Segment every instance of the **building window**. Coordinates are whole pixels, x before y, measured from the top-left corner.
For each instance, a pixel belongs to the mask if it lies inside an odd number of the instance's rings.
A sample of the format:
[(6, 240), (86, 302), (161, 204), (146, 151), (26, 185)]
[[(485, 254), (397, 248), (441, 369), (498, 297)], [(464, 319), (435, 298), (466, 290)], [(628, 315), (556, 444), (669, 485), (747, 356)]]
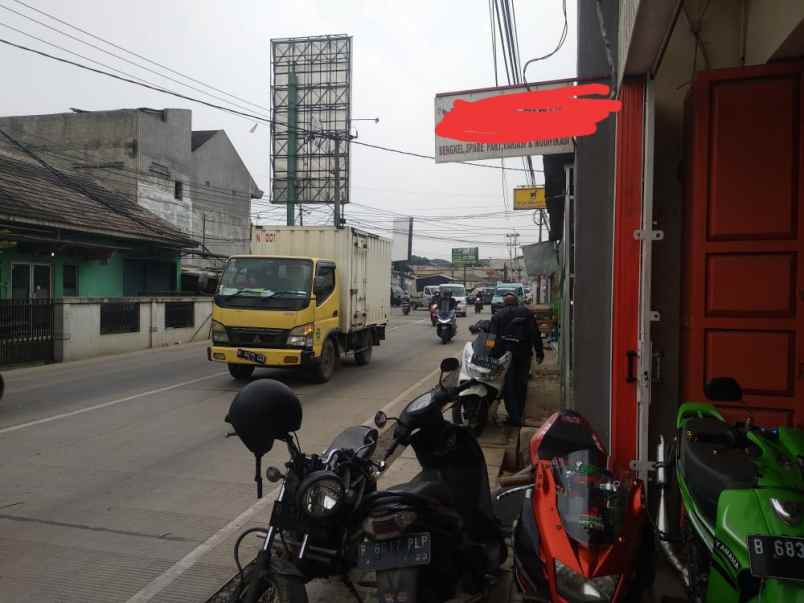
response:
[(12, 299), (47, 299), (51, 298), (51, 267), (47, 264), (30, 264), (14, 263), (12, 266)]
[(126, 303), (115, 302), (101, 304), (100, 313), (100, 335), (108, 334), (131, 333), (139, 332), (140, 328), (140, 318), (139, 303)]
[(78, 267), (74, 265), (64, 265), (63, 270), (63, 297), (79, 296), (78, 281)]
[(193, 327), (195, 323), (194, 318), (194, 302), (167, 302), (165, 305), (165, 328), (189, 328)]
[(183, 182), (179, 180), (175, 180), (174, 195), (175, 199), (179, 200), (183, 200)]

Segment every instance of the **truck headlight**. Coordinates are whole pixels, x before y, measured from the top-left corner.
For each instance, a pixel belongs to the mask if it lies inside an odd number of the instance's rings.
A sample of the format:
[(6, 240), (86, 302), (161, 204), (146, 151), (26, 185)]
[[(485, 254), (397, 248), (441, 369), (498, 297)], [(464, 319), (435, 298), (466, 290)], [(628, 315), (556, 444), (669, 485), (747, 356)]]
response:
[(291, 347), (309, 348), (313, 348), (313, 343), (314, 323), (307, 323), (293, 328), (290, 332), (287, 339), (287, 345)]
[(228, 335), (225, 328), (223, 324), (213, 320), (211, 324), (211, 331), (212, 339), (214, 344), (229, 344), (229, 340)]
[(593, 578), (587, 578), (573, 571), (556, 559), (555, 564), (557, 588), (561, 596), (571, 601), (588, 602), (610, 601), (620, 579), (620, 575), (612, 575)]

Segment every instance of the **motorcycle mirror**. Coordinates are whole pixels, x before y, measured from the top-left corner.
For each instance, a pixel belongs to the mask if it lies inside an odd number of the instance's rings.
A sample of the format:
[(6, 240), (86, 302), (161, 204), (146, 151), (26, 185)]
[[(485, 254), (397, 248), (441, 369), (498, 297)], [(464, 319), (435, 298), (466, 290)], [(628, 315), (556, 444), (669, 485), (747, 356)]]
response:
[(380, 410), (375, 415), (374, 419), (374, 423), (377, 428), (382, 428), (386, 425), (388, 421), (388, 417), (384, 412)]
[(270, 482), (275, 483), (281, 480), (284, 476), (277, 467), (269, 467), (266, 472), (266, 477)]
[(460, 363), (458, 359), (453, 357), (443, 359), (440, 365), (440, 369), (442, 373), (457, 371), (460, 367)]

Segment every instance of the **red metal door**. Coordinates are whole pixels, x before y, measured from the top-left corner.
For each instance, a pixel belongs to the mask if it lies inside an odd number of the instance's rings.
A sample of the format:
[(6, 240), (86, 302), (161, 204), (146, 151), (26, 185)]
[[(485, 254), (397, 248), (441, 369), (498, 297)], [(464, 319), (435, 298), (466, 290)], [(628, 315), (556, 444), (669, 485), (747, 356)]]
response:
[(631, 81), (625, 80), (621, 88), (622, 109), (617, 116), (616, 141), (616, 163), (613, 277), (611, 432), (610, 450), (613, 465), (626, 468), (630, 461), (637, 458), (637, 383), (638, 363), (636, 354), (639, 329), (640, 259), (640, 243), (633, 234), (641, 225), (643, 191), (642, 187), (645, 86), (643, 80)]
[[(804, 188), (802, 113), (802, 64), (781, 64), (708, 72), (697, 77), (687, 103), (687, 190), (685, 194), (682, 333), (682, 393), (684, 400), (704, 400), (704, 381), (716, 376), (733, 376), (742, 386), (753, 420), (764, 425), (781, 424), (804, 426), (804, 261), (801, 255)], [(746, 418), (745, 406), (723, 405), (722, 409), (729, 418)]]

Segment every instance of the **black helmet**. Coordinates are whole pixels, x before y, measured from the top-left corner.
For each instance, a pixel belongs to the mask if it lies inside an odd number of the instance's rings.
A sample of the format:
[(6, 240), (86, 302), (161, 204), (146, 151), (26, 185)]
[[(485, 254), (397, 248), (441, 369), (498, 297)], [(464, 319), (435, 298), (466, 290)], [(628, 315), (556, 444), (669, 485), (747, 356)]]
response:
[(274, 439), (286, 439), (289, 433), (297, 431), (301, 427), (302, 417), (302, 409), (299, 399), (289, 387), (275, 380), (265, 379), (251, 382), (242, 388), (232, 402), (226, 418), (242, 441), (255, 456), (260, 457), (272, 449)]

